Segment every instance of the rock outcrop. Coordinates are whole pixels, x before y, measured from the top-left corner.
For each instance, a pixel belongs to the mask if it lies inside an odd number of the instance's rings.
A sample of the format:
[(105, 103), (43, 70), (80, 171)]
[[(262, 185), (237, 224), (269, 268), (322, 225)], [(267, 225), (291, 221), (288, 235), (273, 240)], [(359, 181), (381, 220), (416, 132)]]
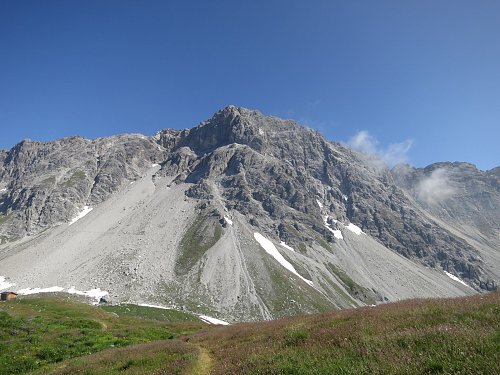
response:
[(496, 289), (499, 276), (500, 168), (485, 173), (466, 163), (438, 163), (422, 170), (402, 165), (390, 170), (377, 160), (325, 139), (321, 134), (291, 121), (263, 115), (257, 111), (229, 106), (190, 130), (161, 130), (153, 136), (123, 135), (93, 140), (71, 137), (48, 143), (25, 141), (0, 154), (0, 274), (20, 287), (62, 285), (109, 290), (111, 301), (132, 301), (167, 304), (232, 320), (251, 320), (355, 306), (413, 297), (450, 296)]

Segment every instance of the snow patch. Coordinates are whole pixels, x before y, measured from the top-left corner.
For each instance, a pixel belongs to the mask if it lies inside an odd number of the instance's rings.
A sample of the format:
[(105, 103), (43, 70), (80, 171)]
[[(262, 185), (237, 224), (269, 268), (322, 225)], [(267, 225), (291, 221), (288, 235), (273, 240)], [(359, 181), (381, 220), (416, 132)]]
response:
[(343, 239), (343, 236), (341, 231), (339, 230), (335, 230), (330, 227), (331, 226), (325, 225), (326, 228), (333, 234), (335, 238), (339, 239)]
[(154, 163), (156, 164), (152, 164), (153, 169), (154, 167), (158, 167), (161, 165)]
[(110, 294), (106, 291), (102, 290), (99, 288), (92, 289), (87, 291), (80, 291), (76, 290), (74, 286), (67, 290), (67, 293), (90, 297), (91, 298), (95, 299), (97, 303), (101, 300), (100, 299)]
[(265, 134), (263, 129), (261, 128), (258, 129), (258, 134), (262, 136)]
[(224, 217), (224, 219), (228, 224), (232, 226), (233, 225), (233, 221), (227, 217)]
[[(332, 229), (330, 225), (328, 223), (328, 216), (324, 216), (323, 219), (325, 227), (333, 234), (335, 238), (339, 239), (343, 239), (343, 236), (340, 230), (336, 230)], [(336, 220), (332, 220), (336, 223), (339, 222)]]
[[(43, 293), (49, 293), (62, 292), (89, 297), (95, 299), (97, 304), (100, 300), (100, 299), (108, 295), (109, 293), (98, 288), (85, 291), (80, 291), (76, 290), (74, 286), (70, 288), (65, 292), (64, 288), (57, 286), (42, 288), (25, 288), (16, 292), (20, 295), (29, 295)], [(2, 278), (0, 275), (0, 289), (2, 289)], [(6, 283), (7, 287), (15, 284)]]
[(138, 304), (138, 306), (154, 308), (166, 310), (170, 310), (171, 308), (163, 306), (150, 304), (146, 304), (142, 303), (143, 304)]
[(8, 190), (6, 188), (2, 188), (1, 190), (0, 188), (0, 192), (5, 192)]
[(285, 259), (279, 252), (273, 243), (259, 233), (255, 231), (254, 236), (255, 239), (267, 253), (273, 257), (285, 268), (299, 277), (303, 280), (309, 285), (313, 286), (313, 282), (303, 277), (295, 270), (294, 266)]
[(283, 247), (293, 252), (295, 252), (295, 250), (290, 246), (285, 243), (286, 242), (281, 241), (280, 244)]
[(462, 280), (456, 276), (446, 271), (443, 272), (450, 278), (468, 287), (471, 287), (467, 284)]
[(316, 201), (318, 205), (320, 208), (321, 210), (323, 207), (323, 205), (317, 198)]
[(339, 239), (343, 239), (343, 236), (340, 230), (334, 230), (330, 228), (329, 229), (333, 234), (335, 238)]
[(57, 286), (52, 286), (54, 287), (42, 288), (28, 288), (22, 289), (16, 292), (20, 295), (27, 295), (43, 293), (49, 293), (60, 292), (64, 290), (64, 288)]
[(203, 321), (210, 324), (221, 325), (229, 325), (229, 323), (225, 321), (221, 320), (211, 317), (204, 315), (199, 315), (199, 318)]
[(7, 282), (5, 277), (4, 276), (0, 276), (0, 290), (3, 290), (15, 285), (15, 284)]
[(77, 221), (85, 216), (90, 212), (91, 212), (93, 208), (88, 206), (84, 206), (83, 210), (74, 218), (69, 222), (69, 225), (71, 225), (75, 223)]
[[(204, 322), (209, 324), (222, 325), (229, 325), (229, 323), (225, 321), (219, 319), (204, 315), (198, 315), (199, 318)], [(137, 305), (140, 306), (154, 308), (166, 310), (170, 310), (173, 308), (171, 307), (167, 307), (159, 305), (155, 305), (151, 304), (142, 303)]]
[(357, 226), (355, 224), (349, 223), (350, 224), (346, 226), (346, 228), (357, 235), (359, 235), (363, 233), (361, 229)]
[(346, 201), (347, 203), (348, 199), (347, 195), (342, 194), (344, 195), (342, 195), (344, 201)]

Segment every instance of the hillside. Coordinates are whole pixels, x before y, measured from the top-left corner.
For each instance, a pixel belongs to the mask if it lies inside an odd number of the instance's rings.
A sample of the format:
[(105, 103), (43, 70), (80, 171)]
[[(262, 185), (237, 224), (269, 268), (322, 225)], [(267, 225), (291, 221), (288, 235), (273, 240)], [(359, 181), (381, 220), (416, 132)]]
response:
[(140, 311), (128, 306), (93, 307), (63, 298), (26, 298), (15, 301), (0, 303), (0, 364), (0, 374), (28, 373), (33, 374), (230, 374), (378, 374), (385, 373), (428, 374), (432, 373), (455, 374), (489, 374), (500, 373), (500, 296), (498, 292), (464, 298), (433, 300), (414, 300), (307, 316), (293, 317), (269, 322), (243, 323), (227, 326), (210, 326), (195, 322), (174, 322), (179, 319), (185, 320), (185, 315), (152, 308)]
[[(264, 115), (257, 111), (229, 106), (190, 130), (162, 130), (151, 136), (128, 134), (92, 140), (74, 137), (48, 142), (23, 141), (0, 156), (0, 290), (12, 289), (26, 295), (43, 289), (106, 297), (107, 301), (169, 306), (234, 322), (272, 319), (292, 315), (371, 305), (411, 298), (461, 296), (497, 289), (500, 265), (497, 226), (484, 227), (484, 221), (495, 220), (500, 199), (494, 172), (463, 173), (454, 183), (456, 194), (431, 207), (412, 195), (412, 187), (420, 181), (409, 172), (402, 177), (375, 159), (325, 139), (321, 134), (291, 121)], [(463, 208), (479, 205), (474, 220), (468, 220)]]
[[(90, 367), (93, 360), (101, 366), (115, 367), (115, 371), (125, 370), (128, 363), (139, 362), (143, 373), (160, 368), (173, 369), (180, 365), (184, 368), (189, 368), (191, 362), (185, 355), (190, 354), (196, 358), (196, 348), (187, 346), (178, 341), (174, 346), (171, 341), (180, 335), (196, 331), (203, 327), (203, 323), (191, 315), (173, 312), (168, 320), (164, 310), (148, 309), (149, 317), (156, 320), (140, 318), (127, 313), (125, 308), (111, 308), (112, 312), (62, 297), (26, 297), (19, 300), (0, 303), (0, 374), (31, 373), (45, 373), (64, 368), (72, 362), (64, 362), (69, 359), (90, 355), (92, 361), (84, 360), (84, 367)], [(109, 350), (113, 350), (113, 359), (106, 356)], [(174, 319), (175, 324), (167, 322)]]

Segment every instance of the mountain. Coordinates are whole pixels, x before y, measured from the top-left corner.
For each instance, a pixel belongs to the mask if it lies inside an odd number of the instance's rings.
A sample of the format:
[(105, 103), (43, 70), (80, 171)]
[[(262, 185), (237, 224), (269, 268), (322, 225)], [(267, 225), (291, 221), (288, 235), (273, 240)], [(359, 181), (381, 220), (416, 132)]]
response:
[[(495, 168), (489, 171), (480, 171), (471, 163), (436, 163), (423, 168), (416, 168), (406, 165), (400, 165), (392, 170), (395, 183), (405, 191), (428, 218), (474, 247), (485, 268), (497, 281), (500, 276), (499, 264), (500, 256), (500, 168)], [(496, 284), (480, 281), (480, 288), (491, 290), (496, 289)]]
[[(500, 270), (497, 220), (499, 201), (498, 169), (483, 173), (472, 167), (470, 175), (448, 172), (454, 186), (441, 196), (423, 193), (433, 190), (432, 180), (427, 190), (422, 188), (433, 172), (400, 165), (391, 171), (374, 158), (326, 140), (321, 134), (291, 121), (263, 115), (257, 111), (229, 106), (190, 130), (161, 130), (152, 137), (130, 134), (92, 140), (74, 137), (44, 143), (25, 140), (8, 151), (0, 152), (0, 237), (0, 272), (4, 285), (15, 284), (15, 289), (60, 287), (72, 291), (98, 288), (109, 292), (108, 300), (165, 305), (216, 316), (230, 321), (263, 319), (419, 297), (457, 296), (496, 289)], [(474, 207), (474, 220), (468, 213)]]

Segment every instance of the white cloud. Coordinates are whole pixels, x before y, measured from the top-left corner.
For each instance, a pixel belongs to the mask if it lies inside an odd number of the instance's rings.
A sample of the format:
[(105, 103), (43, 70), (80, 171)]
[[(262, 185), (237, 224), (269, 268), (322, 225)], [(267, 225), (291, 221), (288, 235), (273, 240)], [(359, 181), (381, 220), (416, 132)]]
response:
[(352, 148), (364, 153), (369, 154), (376, 154), (376, 148), (378, 141), (366, 131), (360, 131), (348, 141), (348, 145)]
[(434, 205), (445, 200), (453, 195), (455, 192), (449, 180), (446, 169), (440, 168), (435, 170), (427, 177), (421, 180), (416, 187), (416, 192), (418, 199), (430, 205)]
[(392, 167), (397, 164), (407, 162), (407, 154), (411, 147), (413, 142), (412, 140), (406, 140), (400, 143), (391, 144), (385, 148), (379, 146), (379, 143), (377, 139), (366, 131), (360, 131), (348, 141), (348, 146), (372, 157), (376, 160), (378, 159), (390, 167)]

